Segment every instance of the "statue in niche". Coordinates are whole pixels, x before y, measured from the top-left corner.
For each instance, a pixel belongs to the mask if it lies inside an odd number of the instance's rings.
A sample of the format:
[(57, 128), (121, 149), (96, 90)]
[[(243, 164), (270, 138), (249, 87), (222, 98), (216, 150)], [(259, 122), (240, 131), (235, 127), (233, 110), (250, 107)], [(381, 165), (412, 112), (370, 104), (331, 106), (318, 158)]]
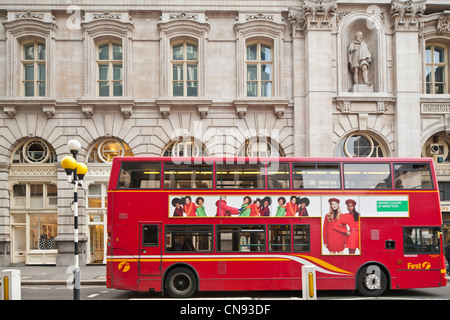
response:
[(371, 84), (368, 78), (368, 71), (369, 65), (372, 61), (372, 57), (367, 46), (366, 42), (362, 39), (363, 35), (361, 31), (357, 31), (355, 35), (354, 39), (350, 44), (348, 48), (348, 61), (350, 72), (354, 73), (353, 74), (353, 81), (354, 85), (359, 85), (359, 74), (361, 71), (362, 75), (363, 84), (367, 85), (371, 85)]

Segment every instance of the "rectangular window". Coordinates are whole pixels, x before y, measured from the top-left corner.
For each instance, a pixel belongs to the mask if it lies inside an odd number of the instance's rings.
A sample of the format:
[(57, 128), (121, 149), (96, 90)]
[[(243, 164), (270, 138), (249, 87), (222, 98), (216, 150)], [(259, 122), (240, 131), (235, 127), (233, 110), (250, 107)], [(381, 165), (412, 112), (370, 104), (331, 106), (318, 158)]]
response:
[(310, 226), (308, 225), (294, 225), (294, 251), (297, 252), (309, 252), (310, 250)]
[(22, 63), (23, 67), (22, 74), (23, 88), (23, 92), (24, 96), (46, 96), (46, 60), (45, 62), (46, 53), (45, 44), (37, 42), (33, 42), (23, 45)]
[(168, 225), (166, 228), (166, 251), (169, 252), (193, 251), (202, 252), (212, 252), (212, 243), (213, 227), (209, 225)]
[(182, 164), (178, 165), (176, 164), (166, 163), (164, 166), (164, 189), (211, 189), (213, 184), (213, 166), (205, 164), (186, 164), (188, 165)]
[(417, 254), (439, 254), (440, 252), (439, 229), (430, 227), (404, 227), (404, 254), (410, 254), (412, 253)]
[(122, 164), (121, 169), (119, 174), (119, 178), (117, 188), (120, 189), (159, 189), (160, 185), (161, 173), (160, 175), (161, 163), (139, 163), (127, 162)]
[(263, 164), (216, 164), (216, 187), (224, 189), (265, 189), (265, 169)]
[(172, 45), (172, 96), (198, 96), (198, 51), (197, 44), (195, 44), (184, 41), (184, 42)]
[(269, 252), (290, 252), (291, 246), (291, 230), (290, 225), (269, 225)]
[(241, 225), (229, 226), (217, 225), (217, 243), (216, 250), (219, 252), (265, 252), (265, 227), (262, 225)]
[(43, 185), (41, 184), (31, 184), (30, 187), (30, 207), (33, 208), (43, 208)]
[(56, 206), (58, 198), (57, 197), (57, 186), (52, 184), (48, 184), (46, 185), (47, 189), (47, 205), (50, 206)]
[(24, 184), (15, 184), (13, 188), (13, 207), (25, 207), (26, 205), (26, 185)]
[(345, 163), (344, 166), (344, 184), (346, 189), (391, 189), (391, 177), (390, 166), (389, 164), (367, 163)]
[(405, 164), (394, 164), (395, 176), (395, 189), (433, 189), (433, 184), (429, 164), (411, 163), (407, 163)]
[(57, 235), (57, 214), (30, 214), (30, 239), (30, 249), (35, 250), (51, 250), (56, 249), (56, 244), (54, 239)]
[(339, 164), (293, 164), (293, 183), (294, 189), (341, 189), (341, 184), (340, 171)]
[(158, 225), (143, 225), (142, 230), (142, 245), (146, 247), (153, 246), (157, 246), (159, 245), (158, 240), (158, 235), (159, 229)]
[(122, 62), (123, 57), (121, 44), (110, 42), (100, 44), (97, 48), (98, 53), (97, 56), (97, 61), (98, 69), (97, 73), (98, 93), (99, 96), (123, 96), (123, 66)]
[(269, 164), (267, 169), (268, 177), (268, 189), (290, 189), (290, 165), (283, 163), (284, 164), (278, 163), (272, 163), (270, 166)]

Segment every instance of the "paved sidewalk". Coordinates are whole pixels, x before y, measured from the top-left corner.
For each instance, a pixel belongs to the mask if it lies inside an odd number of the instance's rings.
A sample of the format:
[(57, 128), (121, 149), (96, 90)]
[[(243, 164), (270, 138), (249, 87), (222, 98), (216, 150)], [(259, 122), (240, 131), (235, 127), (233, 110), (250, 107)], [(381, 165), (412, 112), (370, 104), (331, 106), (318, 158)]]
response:
[[(0, 271), (13, 269), (14, 270), (20, 270), (21, 282), (22, 285), (63, 285), (72, 284), (73, 280), (73, 267), (67, 267), (45, 266), (46, 265), (38, 266), (13, 265), (9, 267), (1, 267)], [(81, 285), (106, 285), (106, 265), (88, 265), (80, 268), (81, 278)]]

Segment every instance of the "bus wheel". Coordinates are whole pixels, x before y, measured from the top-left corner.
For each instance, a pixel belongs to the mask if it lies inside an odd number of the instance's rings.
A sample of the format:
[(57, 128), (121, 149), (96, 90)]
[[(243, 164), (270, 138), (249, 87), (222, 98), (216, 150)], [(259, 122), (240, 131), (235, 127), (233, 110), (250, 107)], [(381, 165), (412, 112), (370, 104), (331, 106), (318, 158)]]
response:
[(376, 297), (382, 295), (385, 291), (387, 287), (387, 278), (385, 273), (379, 266), (375, 265), (370, 265), (362, 268), (358, 274), (357, 283), (357, 289), (360, 294), (364, 296), (372, 297)]
[(190, 269), (186, 268), (177, 268), (171, 271), (170, 271), (166, 278), (165, 283), (165, 287), (170, 296), (176, 298), (185, 298), (189, 297), (196, 292), (197, 288), (196, 276), (194, 274)]

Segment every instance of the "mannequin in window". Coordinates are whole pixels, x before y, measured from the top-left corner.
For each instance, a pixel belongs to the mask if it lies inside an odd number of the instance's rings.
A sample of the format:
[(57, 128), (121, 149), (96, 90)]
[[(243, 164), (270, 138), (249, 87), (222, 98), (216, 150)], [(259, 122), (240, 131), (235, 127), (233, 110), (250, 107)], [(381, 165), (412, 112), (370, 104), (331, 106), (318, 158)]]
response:
[(372, 61), (372, 57), (367, 46), (366, 42), (362, 39), (363, 35), (361, 31), (358, 31), (355, 35), (354, 40), (350, 44), (348, 48), (348, 60), (350, 72), (354, 73), (353, 74), (353, 83), (358, 85), (359, 81), (359, 72), (362, 71), (363, 83), (366, 84), (371, 84), (368, 78), (368, 71), (369, 65)]

